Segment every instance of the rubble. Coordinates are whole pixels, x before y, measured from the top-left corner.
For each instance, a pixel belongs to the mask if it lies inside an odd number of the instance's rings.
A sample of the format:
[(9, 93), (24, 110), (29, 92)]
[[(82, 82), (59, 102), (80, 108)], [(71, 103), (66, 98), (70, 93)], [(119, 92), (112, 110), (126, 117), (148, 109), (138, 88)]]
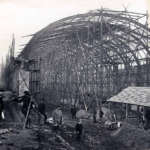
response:
[(138, 150), (146, 150), (150, 148), (150, 135), (146, 132), (145, 131), (131, 125), (126, 123), (127, 124), (125, 124), (120, 128), (111, 134), (113, 136), (118, 138), (118, 140), (122, 141), (126, 146), (130, 147), (134, 147)]

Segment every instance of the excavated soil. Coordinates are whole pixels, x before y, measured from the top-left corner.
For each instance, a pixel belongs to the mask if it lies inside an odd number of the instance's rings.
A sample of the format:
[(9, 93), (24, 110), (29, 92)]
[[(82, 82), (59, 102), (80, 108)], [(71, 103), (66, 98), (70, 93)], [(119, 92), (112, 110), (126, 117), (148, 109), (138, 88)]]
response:
[[(64, 118), (64, 126), (61, 127), (60, 130), (59, 134), (54, 134), (53, 129), (53, 125), (50, 123), (43, 124), (43, 119), (41, 120), (41, 124), (37, 126), (37, 112), (32, 113), (32, 118), (33, 120), (32, 125), (32, 129), (27, 129), (23, 130), (22, 128), (23, 124), (19, 123), (16, 123), (13, 121), (8, 122), (4, 121), (0, 123), (0, 146), (0, 150), (88, 150), (86, 149), (93, 150), (134, 150), (132, 149), (136, 150), (132, 146), (128, 146), (122, 141), (115, 136), (111, 136), (112, 131), (108, 131), (104, 129), (104, 124), (97, 123), (95, 124), (90, 120), (83, 119), (83, 126), (84, 128), (80, 143), (76, 143), (75, 140), (76, 136), (75, 131), (75, 126), (78, 121), (78, 119), (73, 119), (71, 118), (70, 109), (66, 108), (62, 109), (62, 110)], [(47, 110), (47, 114), (48, 118), (50, 118), (53, 110), (57, 107), (53, 105), (49, 105), (49, 109)], [(1, 133), (2, 129), (7, 129), (7, 132), (5, 132)]]

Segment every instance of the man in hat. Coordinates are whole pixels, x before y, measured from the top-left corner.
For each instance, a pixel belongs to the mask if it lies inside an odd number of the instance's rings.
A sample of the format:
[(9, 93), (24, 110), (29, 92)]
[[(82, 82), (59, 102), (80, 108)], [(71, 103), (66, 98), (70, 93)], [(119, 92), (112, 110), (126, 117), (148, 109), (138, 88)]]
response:
[(44, 117), (44, 123), (46, 123), (47, 117), (45, 112), (46, 108), (45, 104), (44, 103), (44, 99), (42, 97), (40, 104), (38, 106), (38, 114), (39, 118), (38, 119), (38, 123), (40, 123), (40, 121), (42, 114)]
[(61, 109), (60, 111), (60, 106), (57, 106), (56, 110), (53, 111), (52, 116), (54, 127), (54, 132), (58, 133), (59, 127), (59, 125), (63, 124), (62, 123), (62, 117), (63, 117)]
[(23, 105), (21, 111), (22, 109), (22, 114), (24, 115), (25, 119), (28, 111), (29, 108), (29, 111), (29, 112), (27, 120), (27, 124), (30, 129), (31, 127), (31, 118), (30, 111), (32, 107), (33, 109), (33, 102), (31, 102), (30, 109), (29, 106), (31, 100), (29, 94), (29, 92), (28, 91), (24, 91), (24, 95), (20, 100), (16, 99), (13, 99), (18, 103), (24, 102), (23, 103)]
[(100, 119), (103, 118), (104, 113), (101, 108), (99, 113)]
[(72, 104), (71, 108), (70, 112), (71, 110), (72, 119), (75, 118), (76, 120), (76, 109), (74, 105), (73, 106)]
[(76, 133), (76, 142), (80, 142), (83, 128), (82, 121), (82, 119), (79, 119), (79, 121), (76, 125), (75, 127)]

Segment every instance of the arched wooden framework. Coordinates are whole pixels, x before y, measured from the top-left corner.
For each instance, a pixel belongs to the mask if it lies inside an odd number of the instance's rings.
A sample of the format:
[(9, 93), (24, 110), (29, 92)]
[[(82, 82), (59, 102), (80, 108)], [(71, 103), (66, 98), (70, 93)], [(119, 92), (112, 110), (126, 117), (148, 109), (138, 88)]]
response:
[(114, 11), (106, 9), (99, 10), (91, 11), (85, 14), (81, 14), (65, 18), (51, 24), (35, 34), (28, 44), (25, 47), (21, 54), (27, 59), (34, 59), (38, 60), (42, 59), (41, 70), (41, 87), (45, 93), (46, 97), (55, 100), (77, 98), (79, 95), (83, 100), (87, 100), (87, 93), (92, 94), (101, 99), (106, 99), (121, 91), (123, 89), (129, 86), (150, 86), (150, 80), (149, 76), (150, 72), (150, 53), (149, 49), (150, 43), (150, 30), (148, 27), (148, 14), (143, 14), (125, 11)]

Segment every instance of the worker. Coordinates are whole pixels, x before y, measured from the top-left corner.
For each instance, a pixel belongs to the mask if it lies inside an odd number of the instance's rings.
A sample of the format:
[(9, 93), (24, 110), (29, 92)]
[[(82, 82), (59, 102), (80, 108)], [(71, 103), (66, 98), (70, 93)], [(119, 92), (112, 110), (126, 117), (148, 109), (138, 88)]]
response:
[(72, 106), (71, 107), (71, 111), (72, 119), (75, 118), (76, 120), (76, 109), (74, 105)]
[(100, 107), (99, 115), (100, 119), (100, 123), (101, 123), (101, 119), (102, 119), (104, 114), (101, 108)]
[(146, 126), (149, 126), (150, 124), (150, 110), (146, 109), (145, 114), (145, 122)]
[(31, 114), (31, 110), (34, 106), (35, 107), (33, 103), (32, 101), (30, 107), (30, 109), (29, 106), (31, 100), (30, 99), (29, 92), (28, 91), (24, 91), (24, 95), (20, 100), (16, 98), (13, 100), (16, 101), (18, 103), (24, 102), (23, 103), (23, 105), (21, 111), (22, 109), (22, 114), (24, 115), (25, 119), (28, 111), (28, 108), (29, 110), (27, 121), (28, 128), (31, 128), (31, 116), (30, 112)]
[(113, 110), (112, 109), (110, 116), (110, 122), (112, 123), (109, 123), (109, 127), (110, 129), (114, 129), (115, 128), (116, 120), (117, 122), (116, 117), (116, 116)]
[(56, 106), (58, 107), (53, 111), (52, 116), (54, 128), (54, 132), (57, 133), (58, 133), (59, 129), (59, 126), (62, 125), (62, 117), (63, 117), (61, 109), (60, 111), (60, 106)]
[(96, 116), (97, 112), (95, 108), (93, 111), (93, 123), (96, 123)]
[(116, 116), (114, 112), (115, 111), (111, 111), (110, 118), (111, 121), (116, 123)]
[(82, 119), (79, 119), (79, 121), (76, 125), (75, 127), (76, 133), (76, 142), (80, 142), (83, 128), (82, 121)]
[(103, 116), (104, 114), (102, 110), (100, 108), (100, 112), (99, 116), (100, 114), (100, 119), (104, 117)]
[(42, 114), (44, 117), (44, 123), (46, 123), (47, 117), (45, 113), (46, 107), (44, 103), (44, 99), (41, 99), (41, 101), (39, 105), (38, 106), (38, 122), (40, 125), (40, 121)]
[(3, 94), (1, 94), (0, 97), (0, 120), (4, 119), (4, 109), (3, 98)]
[(11, 92), (13, 93), (12, 99), (13, 97), (13, 99), (17, 98), (17, 94), (16, 91)]
[(139, 128), (142, 128), (140, 129), (145, 130), (145, 120), (141, 119), (139, 122)]

